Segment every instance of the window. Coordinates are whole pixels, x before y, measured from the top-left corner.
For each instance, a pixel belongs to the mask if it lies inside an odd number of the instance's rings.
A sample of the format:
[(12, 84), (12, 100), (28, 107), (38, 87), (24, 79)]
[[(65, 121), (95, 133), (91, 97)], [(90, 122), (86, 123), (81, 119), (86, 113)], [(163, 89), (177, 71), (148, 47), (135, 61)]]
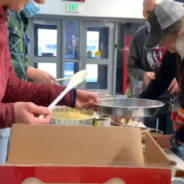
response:
[(35, 56), (44, 57), (56, 57), (57, 55), (57, 26), (55, 25), (43, 25), (35, 24), (34, 27), (35, 39), (35, 43), (34, 52)]
[[(79, 71), (79, 63), (71, 62), (65, 62), (64, 67), (64, 77), (66, 78), (71, 77), (76, 73)], [(69, 81), (70, 80), (65, 80), (64, 83), (64, 85), (67, 85)]]
[(87, 72), (88, 70), (88, 75), (86, 81), (87, 90), (88, 89), (99, 89), (104, 90), (102, 89), (107, 89), (107, 78), (108, 66), (106, 65), (91, 64), (87, 64), (86, 67)]
[(109, 27), (88, 27), (87, 34), (86, 52), (86, 56), (87, 58), (98, 59), (107, 59), (108, 57), (109, 51), (108, 53), (109, 37)]
[(78, 21), (65, 21), (65, 36), (64, 40), (65, 54), (65, 59), (79, 59), (79, 46), (80, 36), (79, 38), (80, 34), (80, 22)]

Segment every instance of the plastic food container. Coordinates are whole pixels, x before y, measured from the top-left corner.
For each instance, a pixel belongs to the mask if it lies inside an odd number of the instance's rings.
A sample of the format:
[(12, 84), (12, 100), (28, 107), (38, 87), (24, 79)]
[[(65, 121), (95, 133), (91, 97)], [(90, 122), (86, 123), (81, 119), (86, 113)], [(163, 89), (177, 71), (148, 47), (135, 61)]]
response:
[(107, 116), (103, 116), (98, 119), (95, 119), (94, 124), (94, 126), (110, 126), (111, 124), (111, 118)]
[[(159, 130), (157, 131), (156, 129), (146, 128), (141, 130), (144, 131), (148, 131), (151, 136), (163, 135), (164, 133), (163, 132)], [(145, 136), (143, 133), (142, 138), (142, 142), (145, 142)]]

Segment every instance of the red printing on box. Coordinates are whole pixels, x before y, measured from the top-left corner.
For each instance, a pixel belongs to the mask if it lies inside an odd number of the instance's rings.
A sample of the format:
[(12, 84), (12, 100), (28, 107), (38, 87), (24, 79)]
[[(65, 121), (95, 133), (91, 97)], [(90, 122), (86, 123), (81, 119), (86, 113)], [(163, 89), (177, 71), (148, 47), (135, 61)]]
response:
[[(57, 167), (59, 166), (51, 167), (46, 166), (34, 167), (30, 167), (22, 166), (24, 167), (8, 166), (0, 166), (0, 184), (21, 184), (27, 179), (33, 177), (38, 179), (42, 182), (48, 184), (77, 183), (98, 183), (106, 183), (110, 180), (116, 178), (123, 179), (122, 184), (171, 184), (171, 169), (136, 168), (124, 167), (125, 168), (105, 167)], [(30, 184), (34, 184), (31, 181)]]

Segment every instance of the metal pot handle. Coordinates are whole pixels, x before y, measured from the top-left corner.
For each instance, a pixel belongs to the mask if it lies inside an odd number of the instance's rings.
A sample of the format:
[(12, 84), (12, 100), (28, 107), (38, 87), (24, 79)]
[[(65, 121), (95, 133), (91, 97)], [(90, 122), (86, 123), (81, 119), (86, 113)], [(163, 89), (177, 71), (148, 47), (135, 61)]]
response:
[(106, 116), (110, 117), (110, 116), (106, 114), (102, 114), (101, 111), (100, 113), (98, 107), (97, 109), (97, 113), (102, 116)]

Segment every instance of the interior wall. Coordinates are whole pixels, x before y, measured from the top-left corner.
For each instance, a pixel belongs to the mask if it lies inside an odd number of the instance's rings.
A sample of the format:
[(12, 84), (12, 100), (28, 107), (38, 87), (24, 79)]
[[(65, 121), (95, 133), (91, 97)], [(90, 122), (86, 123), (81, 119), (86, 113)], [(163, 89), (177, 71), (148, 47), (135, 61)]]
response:
[(80, 4), (80, 13), (72, 13), (66, 12), (66, 3), (68, 2), (61, 0), (46, 0), (46, 2), (43, 6), (41, 11), (40, 14), (56, 15), (73, 16), (81, 16), (98, 17), (119, 18), (142, 18), (142, 6), (143, 0), (85, 0), (85, 2), (78, 3)]

